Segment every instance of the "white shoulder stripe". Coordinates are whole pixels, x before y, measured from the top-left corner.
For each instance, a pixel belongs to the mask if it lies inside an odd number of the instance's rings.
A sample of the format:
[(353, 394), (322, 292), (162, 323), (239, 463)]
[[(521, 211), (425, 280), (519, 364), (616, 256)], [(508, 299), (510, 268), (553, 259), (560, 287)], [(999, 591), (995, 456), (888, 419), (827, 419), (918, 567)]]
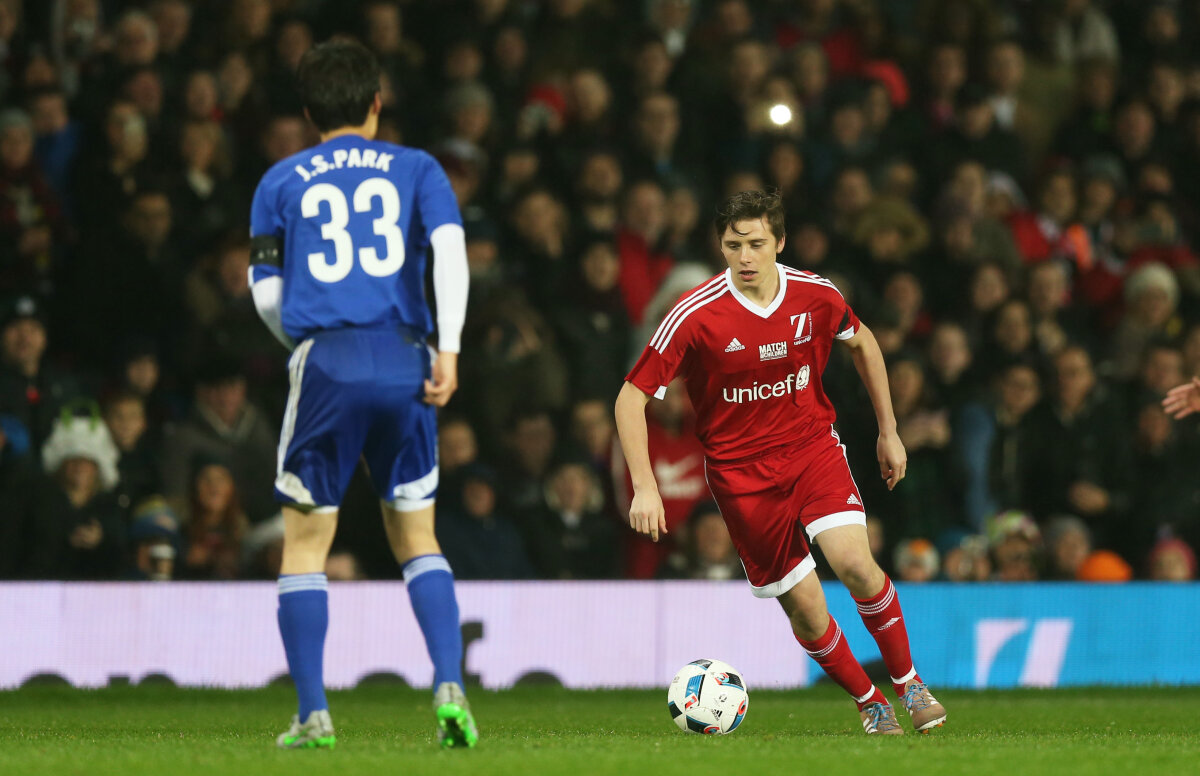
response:
[(724, 292), (725, 288), (724, 284), (719, 284), (702, 292), (691, 296), (676, 308), (665, 322), (656, 336), (650, 344), (661, 352), (681, 322), (690, 314), (692, 310), (706, 303), (710, 298), (714, 298)]
[(677, 317), (671, 327), (658, 344), (654, 346), (660, 353), (664, 351), (681, 325), (692, 313), (720, 297), (728, 291), (726, 284), (722, 283), (721, 285), (710, 291), (706, 295), (695, 300)]
[(652, 345), (670, 325), (673, 320), (689, 303), (708, 291), (722, 279), (718, 276), (712, 279), (683, 298), (673, 306), (664, 318), (651, 341)]
[(813, 273), (797, 270), (793, 268), (784, 266), (784, 271), (790, 277), (811, 282), (815, 282), (830, 285), (834, 285), (831, 281), (824, 277)]
[(673, 321), (682, 311), (687, 305), (714, 287), (714, 285), (723, 280), (723, 276), (717, 276), (712, 279), (679, 301), (675, 305), (664, 318), (657, 329), (654, 336), (651, 341), (651, 345), (655, 344), (666, 330), (669, 328)]
[(798, 274), (787, 273), (788, 279), (827, 287), (837, 292), (841, 296), (841, 292), (832, 282), (822, 278), (816, 278)]

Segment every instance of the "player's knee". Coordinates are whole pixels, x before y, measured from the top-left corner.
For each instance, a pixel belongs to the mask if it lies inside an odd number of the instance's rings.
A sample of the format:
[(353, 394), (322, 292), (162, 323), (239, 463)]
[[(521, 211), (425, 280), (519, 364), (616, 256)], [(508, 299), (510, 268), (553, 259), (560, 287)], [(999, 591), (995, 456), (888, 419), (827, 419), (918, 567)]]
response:
[(855, 595), (861, 597), (870, 596), (876, 593), (883, 582), (883, 572), (871, 556), (855, 554), (849, 557), (842, 557), (836, 562), (830, 561), (841, 582)]
[(822, 591), (819, 584), (813, 586), (815, 590), (807, 590), (803, 584), (793, 588), (781, 596), (780, 601), (785, 610), (794, 634), (803, 641), (812, 641), (823, 635), (828, 626), (829, 616)]
[(325, 510), (302, 510), (286, 507), (283, 511), (285, 524), (285, 544), (299, 550), (318, 550), (330, 544), (336, 531), (337, 519), (337, 511)]
[(796, 637), (804, 641), (813, 641), (821, 637), (826, 631), (828, 624), (828, 614), (823, 607), (807, 607), (802, 607), (790, 612), (789, 618), (792, 629)]
[(385, 516), (385, 521), (390, 547), (398, 562), (403, 563), (417, 556), (441, 553), (440, 546), (437, 540), (432, 519), (405, 519), (405, 515), (396, 513)]
[(426, 529), (422, 527), (407, 527), (391, 537), (391, 542), (393, 549), (406, 549), (410, 551), (428, 551), (437, 546), (436, 533), (431, 529)]

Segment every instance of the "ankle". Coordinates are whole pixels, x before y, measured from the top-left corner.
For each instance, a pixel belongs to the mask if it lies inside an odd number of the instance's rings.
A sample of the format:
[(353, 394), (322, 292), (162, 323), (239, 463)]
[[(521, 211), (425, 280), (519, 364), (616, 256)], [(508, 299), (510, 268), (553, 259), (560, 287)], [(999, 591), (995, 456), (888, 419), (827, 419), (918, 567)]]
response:
[(881, 703), (885, 705), (890, 705), (883, 693), (878, 687), (872, 686), (871, 693), (861, 698), (854, 698), (859, 711), (861, 711), (867, 706), (876, 703)]

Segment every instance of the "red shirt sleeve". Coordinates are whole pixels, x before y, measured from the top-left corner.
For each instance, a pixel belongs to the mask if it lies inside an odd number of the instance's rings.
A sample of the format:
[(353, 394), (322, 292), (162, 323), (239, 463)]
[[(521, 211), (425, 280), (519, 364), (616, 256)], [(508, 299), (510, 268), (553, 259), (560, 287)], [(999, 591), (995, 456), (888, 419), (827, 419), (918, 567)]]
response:
[(861, 326), (861, 322), (847, 302), (839, 294), (833, 301), (831, 318), (832, 336), (839, 340), (848, 340), (856, 334)]
[(686, 320), (683, 325), (669, 337), (663, 329), (657, 332), (625, 379), (644, 393), (663, 400), (668, 385), (681, 371), (689, 350), (688, 343), (690, 339)]

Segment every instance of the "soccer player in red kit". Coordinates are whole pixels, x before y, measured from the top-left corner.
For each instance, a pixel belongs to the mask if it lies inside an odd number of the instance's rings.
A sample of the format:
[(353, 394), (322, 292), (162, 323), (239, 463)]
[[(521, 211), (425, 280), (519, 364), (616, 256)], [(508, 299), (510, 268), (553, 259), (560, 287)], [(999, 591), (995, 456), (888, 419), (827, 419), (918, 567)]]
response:
[(861, 618), (878, 645), (896, 691), (918, 732), (942, 725), (947, 713), (919, 677), (912, 661), (903, 614), (893, 584), (874, 561), (869, 549), (863, 504), (833, 424), (836, 414), (822, 387), (822, 375), (835, 340), (848, 347), (873, 404), (880, 432), (876, 449), (882, 476), (891, 490), (905, 476), (906, 452), (897, 434), (882, 353), (870, 330), (862, 325), (836, 288), (825, 278), (776, 264), (785, 242), (784, 212), (779, 195), (749, 190), (727, 199), (714, 221), (728, 269), (685, 295), (666, 316), (628, 377), (616, 402), (616, 424), (635, 490), (629, 517), (633, 529), (656, 540), (666, 529), (662, 502), (648, 457), (645, 409), (650, 397), (662, 398), (673, 377), (682, 376), (697, 414), (696, 430), (705, 451), (707, 479), (741, 558), (755, 596), (779, 599), (798, 641), (827, 674), (856, 700), (865, 733), (902, 734), (893, 708), (866, 675), (828, 611), (808, 542), (815, 539), (834, 571), (855, 598)]

